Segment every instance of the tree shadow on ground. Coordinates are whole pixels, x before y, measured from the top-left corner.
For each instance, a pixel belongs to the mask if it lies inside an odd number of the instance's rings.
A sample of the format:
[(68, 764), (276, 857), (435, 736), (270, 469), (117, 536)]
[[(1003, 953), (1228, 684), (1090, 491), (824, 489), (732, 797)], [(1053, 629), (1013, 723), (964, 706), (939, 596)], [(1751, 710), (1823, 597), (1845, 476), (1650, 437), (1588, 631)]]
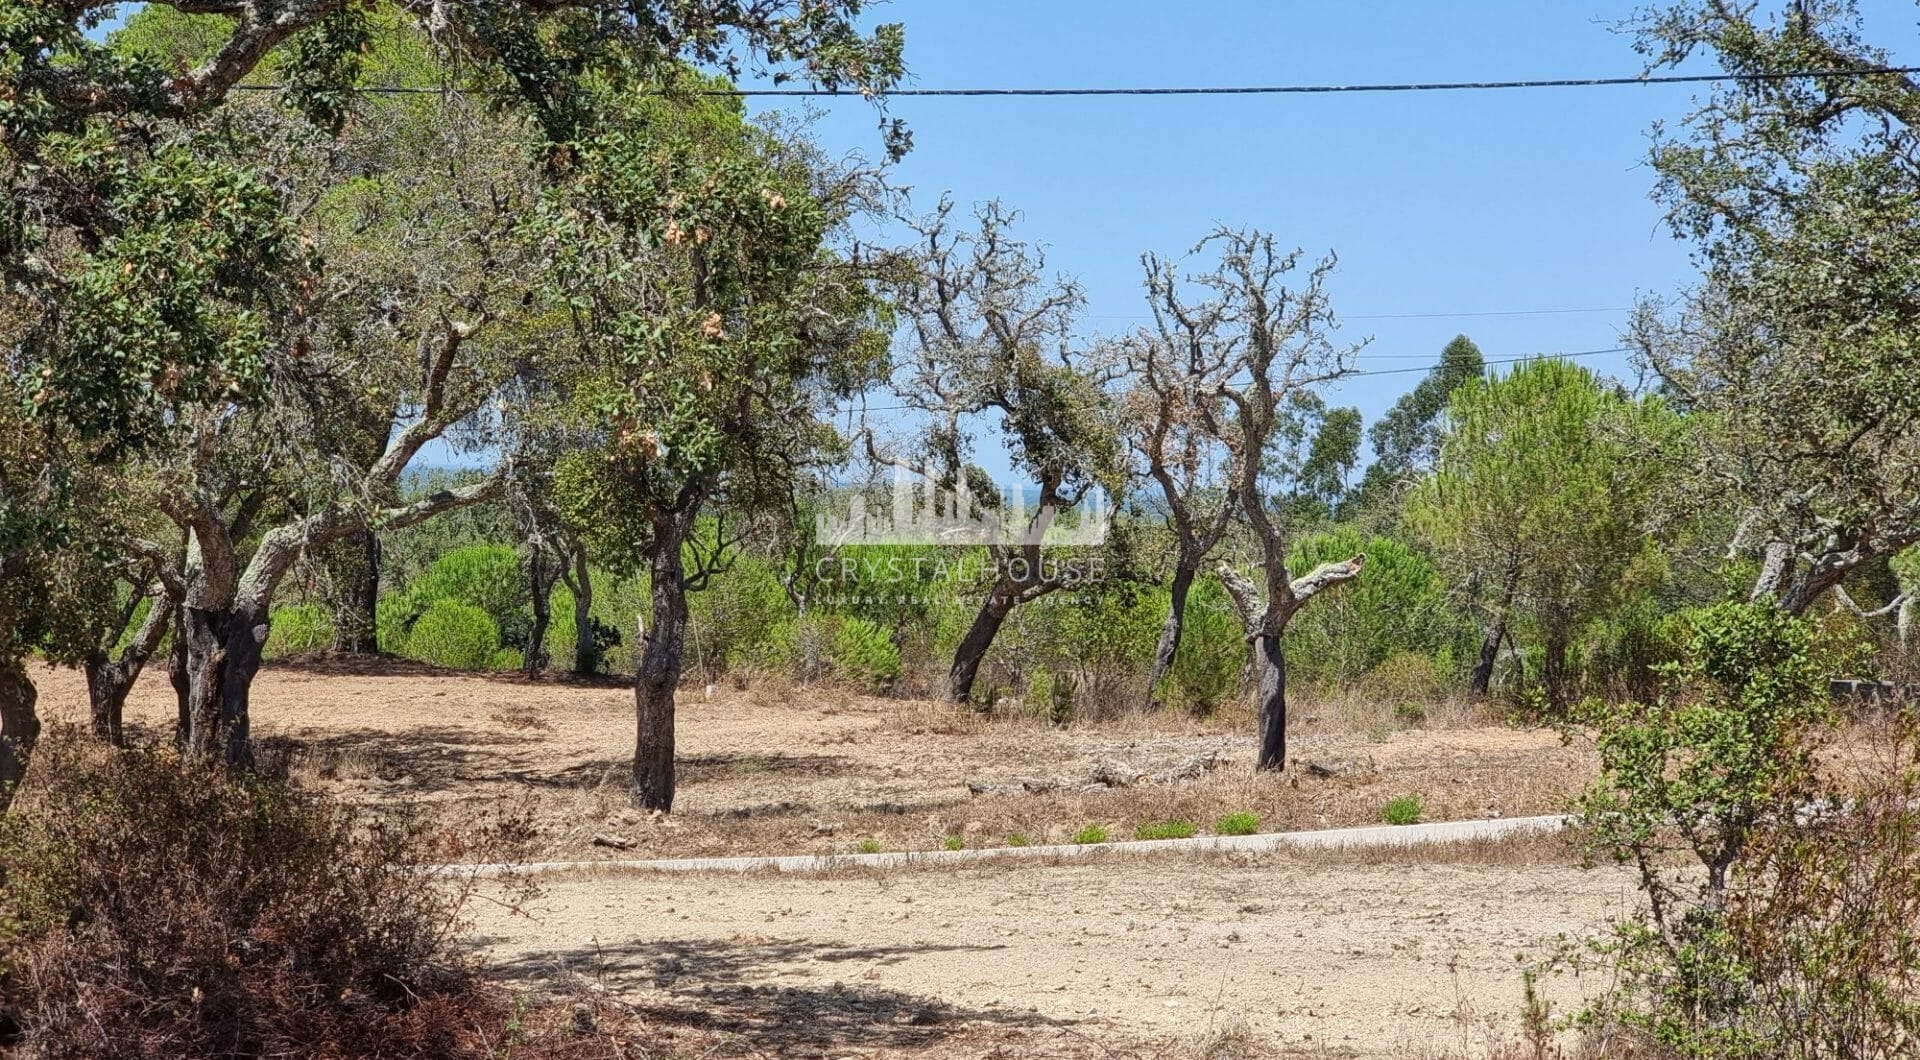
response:
[(362, 728), (322, 735), (267, 734), (255, 739), (256, 754), (265, 770), (277, 773), (309, 774), (323, 780), (374, 782), (391, 794), (425, 795), (469, 790), (475, 781), (510, 779), (514, 761), (527, 751), (527, 740), (511, 733), (495, 733), (458, 726), (428, 726), (392, 732), (378, 729)]
[(632, 676), (614, 675), (577, 675), (570, 672), (548, 670), (532, 678), (520, 671), (481, 671), (444, 668), (388, 654), (341, 654), (317, 652), (301, 655), (280, 657), (263, 663), (263, 672), (288, 672), (320, 677), (401, 678), (459, 678), (526, 687), (567, 687), (618, 690), (632, 689)]
[[(920, 953), (979, 952), (984, 955), (1006, 947), (994, 945), (839, 946), (794, 940), (698, 940), (599, 946), (529, 955), (491, 966), (496, 977), (549, 984), (561, 988), (584, 981), (626, 999), (646, 1021), (736, 1037), (754, 1052), (775, 1055), (842, 1055), (832, 1050), (850, 1048), (923, 1048), (955, 1035), (983, 1029), (1068, 1027), (1073, 1024), (1031, 1011), (966, 1008), (937, 999), (855, 982), (876, 967), (898, 963)], [(819, 964), (819, 984), (764, 983), (780, 966)]]

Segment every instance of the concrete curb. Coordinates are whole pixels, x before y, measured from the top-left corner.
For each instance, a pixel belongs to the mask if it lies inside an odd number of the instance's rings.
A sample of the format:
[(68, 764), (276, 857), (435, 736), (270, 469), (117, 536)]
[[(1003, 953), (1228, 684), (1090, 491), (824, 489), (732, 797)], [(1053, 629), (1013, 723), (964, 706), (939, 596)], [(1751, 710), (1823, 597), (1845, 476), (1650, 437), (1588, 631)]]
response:
[(853, 868), (897, 868), (1009, 860), (1083, 857), (1098, 854), (1118, 856), (1149, 853), (1264, 852), (1285, 848), (1405, 846), (1440, 842), (1496, 839), (1532, 832), (1561, 830), (1571, 819), (1565, 815), (1303, 831), (1226, 837), (1221, 836), (1079, 845), (1060, 845), (826, 855), (697, 858), (642, 861), (590, 861), (441, 865), (429, 869), (433, 874), (482, 878), (575, 871), (610, 871), (640, 873), (752, 872), (817, 873)]

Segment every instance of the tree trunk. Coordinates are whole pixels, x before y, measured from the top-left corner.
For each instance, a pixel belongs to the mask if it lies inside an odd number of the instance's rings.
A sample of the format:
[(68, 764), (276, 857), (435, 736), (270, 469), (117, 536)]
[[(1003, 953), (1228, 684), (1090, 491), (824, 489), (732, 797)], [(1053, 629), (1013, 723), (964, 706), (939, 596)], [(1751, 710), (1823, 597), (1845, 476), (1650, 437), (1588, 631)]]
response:
[(99, 653), (90, 653), (83, 662), (90, 710), (91, 732), (94, 737), (116, 746), (123, 746), (123, 710), (125, 701), (139, 673), (139, 667), (127, 667)]
[(987, 653), (1013, 606), (1016, 589), (1001, 582), (985, 601), (968, 631), (958, 646), (950, 672), (948, 700), (955, 703), (967, 703), (970, 699), (979, 669)]
[(688, 617), (682, 549), (685, 527), (678, 516), (657, 524), (651, 568), (651, 622), (642, 635), (641, 654), (635, 676), (637, 734), (630, 795), (635, 804), (644, 809), (670, 813), (675, 793), (675, 695), (681, 674)]
[(83, 664), (89, 699), (92, 734), (117, 746), (123, 746), (123, 714), (125, 701), (166, 632), (172, 612), (172, 602), (164, 596), (152, 598), (147, 614), (117, 659), (113, 658), (104, 649), (89, 653)]
[(19, 658), (0, 661), (0, 815), (6, 811), (19, 784), (23, 780), (32, 751), (40, 733), (41, 724), (36, 711), (37, 691)]
[(576, 675), (591, 676), (597, 673), (600, 665), (591, 616), (593, 590), (587, 550), (584, 544), (576, 542), (573, 547), (571, 560), (574, 572), (569, 587), (573, 595), (576, 638), (573, 670)]
[(333, 613), (334, 624), (332, 650), (343, 654), (366, 655), (378, 653), (376, 615), (379, 594), (382, 553), (378, 532), (368, 529), (349, 536), (331, 549), (334, 561), (328, 565), (337, 582)]
[(534, 620), (530, 631), (523, 662), (525, 673), (530, 677), (536, 676), (546, 667), (545, 642), (551, 619), (551, 595), (555, 579), (547, 569), (545, 549), (536, 545), (531, 550), (528, 558), (532, 605)]
[(1545, 639), (1542, 681), (1549, 709), (1555, 717), (1564, 717), (1568, 706), (1566, 659), (1569, 638), (1565, 633), (1549, 631)]
[(1496, 664), (1500, 646), (1506, 635), (1507, 618), (1504, 613), (1497, 618), (1484, 639), (1477, 664), (1472, 674), (1469, 691), (1472, 698), (1484, 698), (1490, 691), (1491, 678)]
[(188, 674), (187, 645), (185, 630), (184, 605), (173, 605), (174, 634), (171, 640), (168, 668), (169, 680), (175, 692), (177, 705), (175, 740), (176, 747), (184, 753), (188, 746), (191, 730), (191, 685)]
[(1176, 566), (1170, 586), (1170, 606), (1153, 659), (1146, 695), (1146, 708), (1151, 711), (1161, 705), (1157, 695), (1160, 685), (1174, 662), (1184, 631), (1184, 616), (1189, 592), (1198, 568), (1184, 563)]
[(1256, 769), (1262, 771), (1284, 771), (1286, 756), (1286, 725), (1287, 719), (1285, 657), (1283, 637), (1277, 632), (1263, 632), (1255, 635), (1252, 642), (1252, 662), (1257, 675), (1259, 706), (1260, 747)]
[(188, 737), (185, 744), (189, 757), (207, 760), (218, 753), (228, 764), (245, 768), (252, 765), (250, 737), (250, 686), (260, 667), (262, 649), (268, 629), (266, 616), (249, 607), (215, 611), (189, 606), (184, 609), (186, 655)]
[(1492, 626), (1484, 639), (1478, 662), (1472, 674), (1469, 691), (1472, 698), (1484, 698), (1490, 691), (1491, 681), (1501, 644), (1506, 637), (1509, 618), (1518, 583), (1517, 570), (1510, 567), (1506, 574), (1506, 580)]

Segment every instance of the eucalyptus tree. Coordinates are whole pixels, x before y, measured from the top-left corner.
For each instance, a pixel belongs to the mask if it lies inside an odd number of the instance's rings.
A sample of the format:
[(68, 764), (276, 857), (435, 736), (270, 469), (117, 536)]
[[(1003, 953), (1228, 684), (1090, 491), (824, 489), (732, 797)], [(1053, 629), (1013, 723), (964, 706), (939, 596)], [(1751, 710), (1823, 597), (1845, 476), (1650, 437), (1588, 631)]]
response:
[(1648, 533), (1655, 521), (1651, 504), (1663, 482), (1659, 464), (1639, 458), (1646, 450), (1670, 446), (1678, 436), (1678, 422), (1657, 398), (1630, 399), (1604, 384), (1585, 368), (1560, 360), (1540, 359), (1524, 363), (1504, 377), (1469, 384), (1456, 391), (1448, 409), (1436, 467), (1410, 494), (1406, 515), (1409, 525), (1429, 540), (1462, 580), (1484, 592), (1484, 641), (1471, 684), (1474, 695), (1487, 692), (1498, 651), (1520, 617), (1530, 618), (1540, 633), (1544, 655), (1542, 680), (1549, 703), (1558, 710), (1567, 704), (1566, 656), (1578, 624), (1602, 610), (1637, 557), (1652, 546)]
[[(675, 796), (675, 704), (689, 619), (688, 597), (726, 563), (741, 516), (789, 506), (798, 484), (820, 466), (841, 460), (844, 446), (823, 416), (836, 404), (883, 378), (887, 349), (881, 306), (867, 270), (836, 251), (871, 182), (869, 174), (828, 165), (809, 144), (748, 123), (737, 100), (675, 96), (608, 100), (597, 134), (582, 140), (572, 169), (542, 200), (537, 218), (551, 255), (551, 300), (576, 312), (581, 324), (554, 356), (572, 361), (570, 389), (576, 429), (592, 432), (601, 444), (562, 456), (554, 473), (558, 508), (605, 563), (644, 570), (651, 600), (642, 622), (635, 679), (636, 735), (630, 795), (643, 808), (669, 812)], [(712, 84), (683, 73), (667, 86), (680, 91)]]
[(1168, 313), (1214, 322), (1219, 397), (1200, 412), (1200, 426), (1226, 450), (1229, 487), (1250, 537), (1261, 580), (1253, 581), (1230, 563), (1217, 568), (1245, 627), (1258, 702), (1260, 731), (1259, 770), (1283, 770), (1286, 756), (1286, 661), (1283, 635), (1288, 622), (1316, 595), (1359, 577), (1365, 556), (1325, 563), (1296, 578), (1288, 567), (1295, 531), (1283, 493), (1288, 483), (1297, 483), (1306, 416), (1325, 407), (1316, 390), (1350, 371), (1359, 347), (1337, 345), (1332, 334), (1337, 326), (1324, 284), (1336, 261), (1330, 256), (1307, 267), (1302, 283), (1287, 286), (1301, 265), (1302, 252), (1281, 250), (1269, 233), (1221, 229), (1196, 245), (1192, 256), (1208, 263), (1177, 288), (1170, 284), (1161, 295)]
[(1485, 374), (1485, 360), (1478, 346), (1465, 335), (1458, 335), (1443, 348), (1438, 364), (1410, 391), (1400, 397), (1366, 432), (1374, 454), (1357, 490), (1357, 504), (1363, 511), (1387, 504), (1413, 485), (1419, 476), (1431, 469), (1437, 457), (1447, 408), (1453, 392)]
[(1860, 72), (1889, 65), (1889, 52), (1866, 41), (1857, 6), (1849, 0), (1774, 5), (1691, 0), (1648, 10), (1635, 24), (1639, 47), (1655, 66), (1677, 64), (1705, 52), (1730, 71), (1756, 76), (1722, 85), (1672, 135), (1660, 134), (1651, 155), (1674, 234), (1697, 245), (1705, 277), (1674, 306), (1650, 301), (1636, 319), (1633, 337), (1669, 393), (1700, 427), (1694, 487), (1682, 505), (1738, 512), (1734, 553), (1759, 560), (1752, 595), (1798, 614), (1853, 573), (1920, 541), (1920, 360), (1912, 349), (1920, 307), (1920, 84), (1908, 74)]
[(1049, 558), (1045, 538), (1059, 516), (1103, 488), (1117, 494), (1124, 461), (1112, 384), (1120, 359), (1107, 344), (1079, 344), (1072, 323), (1085, 298), (1076, 283), (1048, 279), (1043, 251), (1011, 234), (1016, 216), (995, 201), (978, 207), (972, 227), (955, 225), (951, 200), (943, 199), (931, 215), (910, 222), (918, 237), (914, 274), (896, 293), (910, 333), (894, 383), (897, 397), (925, 421), (926, 431), (916, 449), (938, 488), (988, 507), (1000, 502), (999, 492), (972, 462), (976, 431), (994, 416), (1014, 467), (1032, 483), (1033, 507), (1022, 525), (1007, 526), (984, 541), (991, 568), (986, 595), (957, 647), (948, 675), (947, 697), (957, 703), (970, 699), (981, 664), (1013, 609), (1075, 584), (1086, 575), (1080, 565)]

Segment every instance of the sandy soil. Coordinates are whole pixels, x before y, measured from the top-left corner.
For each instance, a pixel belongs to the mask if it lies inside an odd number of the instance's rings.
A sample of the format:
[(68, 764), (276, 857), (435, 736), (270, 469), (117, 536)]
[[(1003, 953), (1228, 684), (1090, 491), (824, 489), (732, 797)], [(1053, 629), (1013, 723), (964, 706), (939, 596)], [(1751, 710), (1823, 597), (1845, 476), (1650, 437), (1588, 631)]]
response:
[[(1426, 864), (1416, 860), (1357, 864), (1338, 854), (1322, 858), (1160, 859), (810, 878), (768, 876), (667, 878), (606, 873), (557, 878), (524, 918), (491, 909), (478, 925), (489, 951), (508, 972), (550, 982), (570, 974), (637, 1005), (655, 1025), (721, 1033), (721, 1055), (1481, 1057), (1517, 1036), (1522, 986), (1519, 959), (1543, 956), (1561, 934), (1586, 935), (1632, 900), (1631, 883), (1620, 872), (1555, 865)], [(1583, 983), (1549, 978), (1544, 992), (1565, 1008), (1578, 999)]]
[[(1224, 812), (1255, 812), (1267, 831), (1375, 824), (1387, 799), (1419, 794), (1431, 821), (1558, 812), (1592, 774), (1592, 753), (1549, 732), (1497, 728), (1340, 731), (1334, 714), (1302, 703), (1292, 725), (1294, 769), (1284, 776), (1254, 775), (1251, 719), (1161, 717), (1063, 729), (1032, 722), (992, 722), (938, 705), (861, 697), (822, 689), (691, 690), (682, 694), (679, 720), (680, 792), (672, 818), (653, 818), (630, 810), (623, 789), (633, 741), (632, 693), (618, 683), (585, 684), (452, 673), (386, 660), (368, 664), (270, 665), (254, 685), (253, 716), (263, 755), (353, 801), (426, 806), (459, 823), (492, 809), (525, 812), (538, 827), (538, 855), (555, 859), (846, 852), (864, 843), (884, 849), (931, 849), (956, 836), (970, 846), (1003, 844), (1013, 835), (1038, 843), (1064, 841), (1089, 823), (1127, 839), (1141, 823), (1184, 820), (1204, 829)], [(168, 731), (175, 707), (163, 673), (148, 672), (128, 705), (128, 720), (156, 737)], [(1108, 788), (1090, 781), (1104, 765), (1151, 773), (1175, 768), (1209, 754), (1219, 766), (1195, 780)], [(84, 717), (83, 685), (75, 672), (36, 673), (44, 714), (76, 722)], [(1059, 784), (1038, 795), (1021, 790), (1022, 779)], [(597, 835), (631, 844), (625, 851), (593, 845)], [(986, 784), (995, 794), (972, 795), (969, 783)]]
[[(1516, 955), (1541, 955), (1557, 935), (1593, 932), (1633, 894), (1620, 873), (1576, 868), (1563, 847), (1469, 852), (1333, 853), (1021, 864), (812, 877), (651, 877), (591, 872), (555, 877), (530, 919), (482, 902), (477, 939), (506, 973), (539, 987), (581, 983), (638, 1006), (667, 1055), (864, 1056), (1479, 1056), (1516, 1031), (1521, 982)], [(263, 757), (352, 801), (425, 807), (457, 827), (503, 808), (527, 815), (537, 830), (532, 854), (552, 860), (847, 851), (864, 842), (887, 849), (1063, 840), (1089, 822), (1127, 839), (1140, 822), (1182, 820), (1206, 827), (1224, 811), (1257, 812), (1266, 831), (1376, 823), (1387, 798), (1418, 793), (1432, 820), (1553, 813), (1592, 775), (1592, 753), (1545, 731), (1357, 727), (1310, 702), (1296, 708), (1290, 772), (1255, 776), (1251, 719), (1162, 717), (1066, 728), (985, 719), (940, 706), (786, 688), (693, 690), (681, 698), (681, 796), (671, 819), (631, 811), (623, 787), (633, 732), (631, 692), (620, 685), (478, 676), (379, 661), (270, 666), (254, 686), (254, 721)], [(145, 738), (165, 739), (175, 706), (163, 673), (150, 672), (129, 703), (128, 719)], [(78, 724), (86, 701), (76, 673), (37, 672), (44, 714)], [(1090, 783), (1102, 769), (1152, 773), (1189, 763), (1209, 754), (1219, 766), (1184, 780), (1109, 786)], [(632, 844), (623, 851), (593, 845), (607, 834)], [(1577, 984), (1557, 982), (1549, 992), (1565, 1000)], [(1021, 781), (1056, 784), (1034, 795)]]

